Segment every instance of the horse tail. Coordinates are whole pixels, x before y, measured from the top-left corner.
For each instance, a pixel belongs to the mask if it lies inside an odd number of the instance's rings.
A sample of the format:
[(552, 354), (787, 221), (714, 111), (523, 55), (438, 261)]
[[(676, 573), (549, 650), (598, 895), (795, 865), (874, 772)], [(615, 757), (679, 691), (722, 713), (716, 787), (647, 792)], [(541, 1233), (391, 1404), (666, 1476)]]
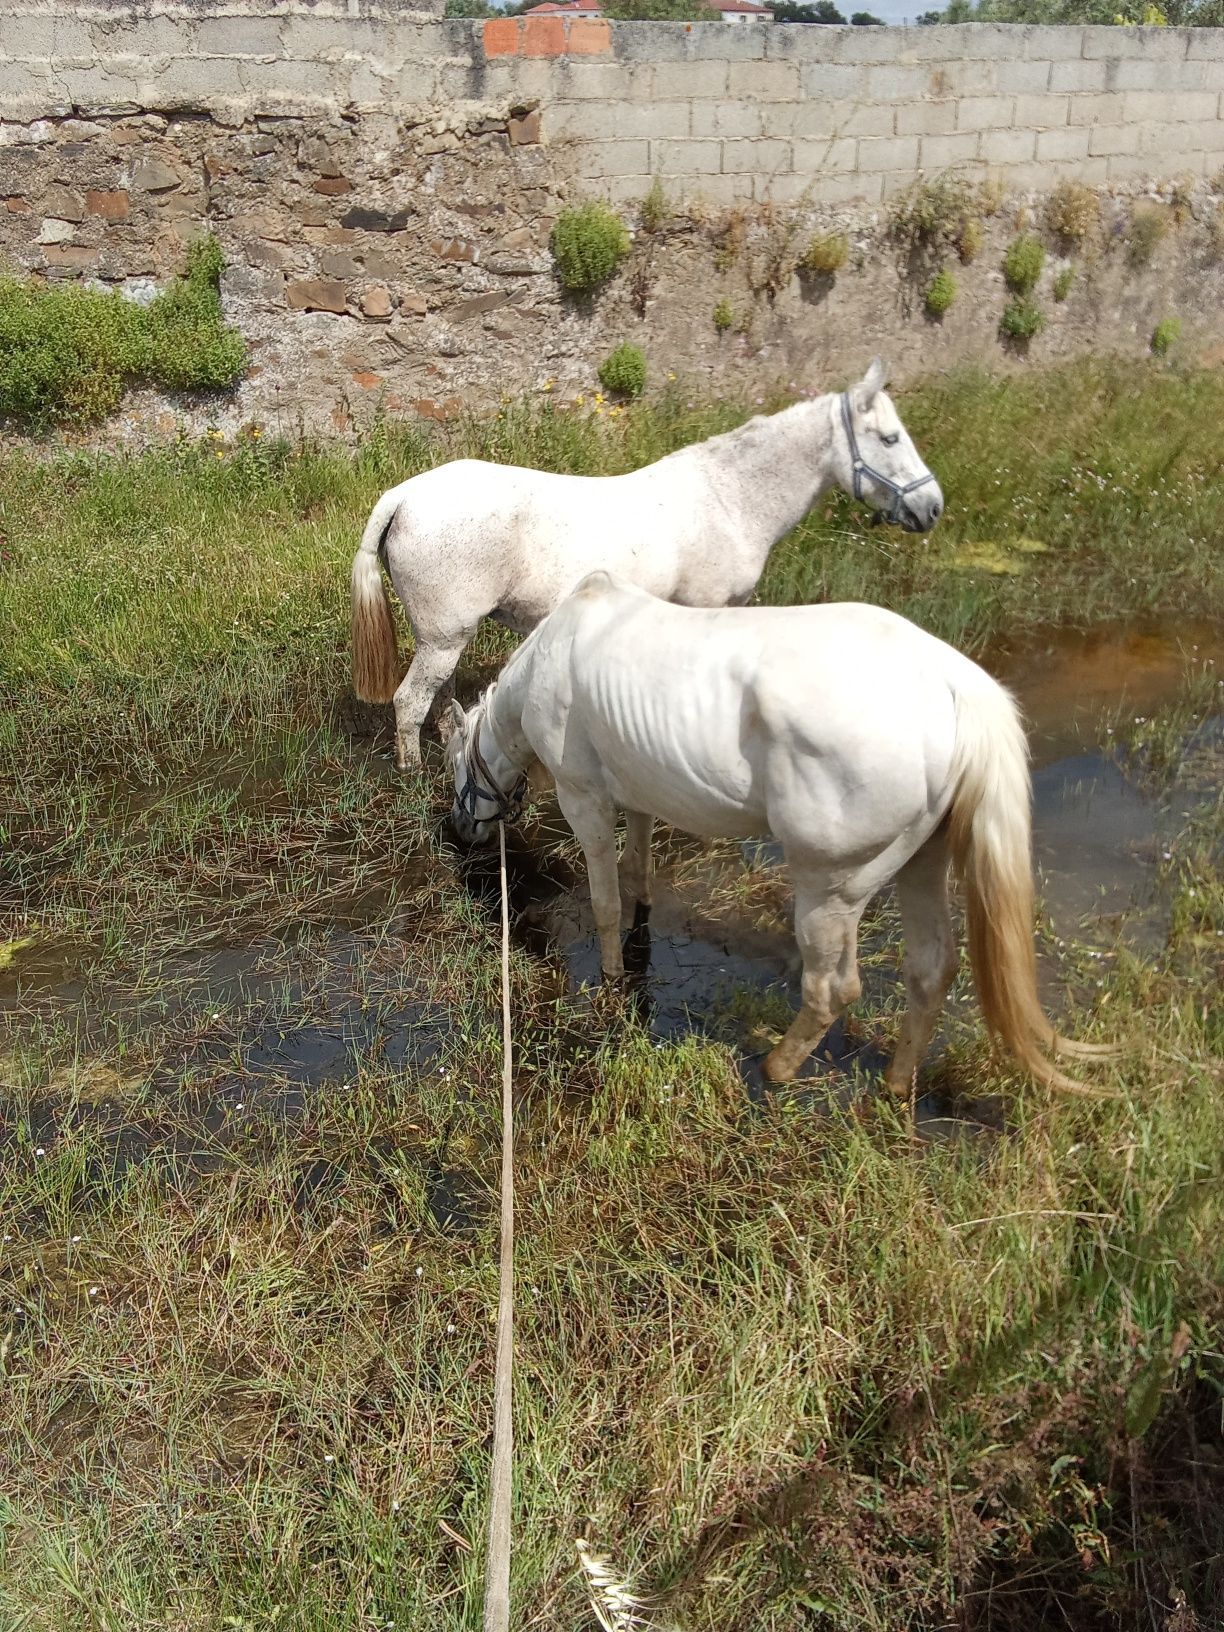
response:
[(1037, 988), (1033, 926), (1034, 904), (1031, 845), (1031, 791), (1027, 744), (1015, 702), (1002, 687), (990, 681), (956, 692), (956, 739), (953, 768), (954, 791), (949, 814), (949, 831), (953, 860), (964, 886), (969, 957), (981, 1008), (988, 1028), (1037, 1081), (1068, 1093), (1097, 1097), (1099, 1092), (1063, 1074), (1049, 1057), (1055, 1053), (1111, 1053), (1115, 1051), (1074, 1044), (1059, 1034), (1041, 1009)]
[(393, 619), (379, 560), (401, 499), (396, 489), (383, 495), (373, 508), (351, 567), (351, 635), (353, 682), (358, 698), (371, 703), (391, 702), (403, 673)]

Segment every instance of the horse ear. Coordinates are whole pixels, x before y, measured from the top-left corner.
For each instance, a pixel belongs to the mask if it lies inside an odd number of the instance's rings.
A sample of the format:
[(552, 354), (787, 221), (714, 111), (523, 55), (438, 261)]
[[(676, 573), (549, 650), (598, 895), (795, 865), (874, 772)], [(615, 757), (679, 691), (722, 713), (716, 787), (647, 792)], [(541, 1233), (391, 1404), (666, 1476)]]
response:
[(857, 392), (858, 406), (863, 409), (869, 408), (877, 395), (886, 385), (888, 377), (888, 370), (886, 365), (878, 355), (873, 360)]
[(467, 717), (463, 708), (457, 700), (452, 699), (451, 706), (451, 714), (453, 725), (463, 739), (466, 740), (467, 730)]

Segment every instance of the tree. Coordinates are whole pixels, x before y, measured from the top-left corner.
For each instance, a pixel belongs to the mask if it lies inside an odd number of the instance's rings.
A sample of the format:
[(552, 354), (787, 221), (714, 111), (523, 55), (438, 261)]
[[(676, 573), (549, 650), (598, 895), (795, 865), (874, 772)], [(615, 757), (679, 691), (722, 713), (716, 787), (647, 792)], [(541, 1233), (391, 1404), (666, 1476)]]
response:
[(800, 23), (837, 25), (846, 23), (846, 19), (831, 0), (817, 0), (813, 3), (801, 3), (797, 0), (768, 0), (769, 8), (773, 13), (775, 21), (781, 23)]
[(603, 7), (604, 13), (609, 19), (627, 21), (682, 21), (715, 20), (716, 15), (704, 0), (605, 0)]
[(873, 14), (863, 11), (852, 14), (850, 21), (853, 26), (883, 26), (883, 20)]

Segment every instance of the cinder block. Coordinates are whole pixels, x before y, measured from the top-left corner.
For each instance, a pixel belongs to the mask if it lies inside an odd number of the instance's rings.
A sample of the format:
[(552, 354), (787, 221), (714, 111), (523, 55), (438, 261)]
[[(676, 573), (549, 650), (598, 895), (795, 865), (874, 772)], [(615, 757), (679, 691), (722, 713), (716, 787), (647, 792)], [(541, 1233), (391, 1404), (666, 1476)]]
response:
[(1032, 130), (992, 130), (982, 132), (979, 138), (978, 157), (987, 164), (1013, 164), (1026, 162), (1035, 156), (1037, 136)]
[(1017, 94), (1036, 95), (1046, 92), (1048, 88), (1052, 64), (1048, 61), (1022, 61), (1003, 61), (997, 64), (994, 79), (994, 88), (1001, 94), (1013, 93)]
[(783, 134), (781, 123), (783, 116), (789, 114), (790, 124), (788, 134), (793, 138), (831, 137), (834, 133), (839, 119), (844, 110), (841, 104), (822, 99), (807, 99), (796, 103), (775, 105), (763, 110), (766, 121), (776, 116), (780, 126), (774, 134)]
[(1105, 91), (1109, 64), (1102, 60), (1087, 61), (1081, 60), (1054, 60), (1050, 66), (1049, 91), (1053, 93), (1066, 92), (1072, 93)]
[(957, 105), (957, 130), (963, 132), (1003, 129), (1011, 124), (1013, 116), (1013, 98), (997, 96), (995, 97), (963, 98)]
[(1213, 120), (1189, 123), (1145, 125), (1139, 129), (1139, 151), (1155, 157), (1176, 149), (1218, 153), (1224, 148), (1224, 121)]
[[(801, 74), (802, 92), (803, 96), (843, 100), (859, 100), (866, 92), (866, 68), (861, 65), (821, 62), (803, 66)], [(825, 25), (815, 25), (823, 32)]]
[[(281, 35), (282, 20), (272, 17), (226, 16), (203, 18), (197, 26), (196, 47), (201, 55), (228, 57), (263, 56), (280, 56), (283, 50)], [(343, 48), (342, 39), (336, 42)]]
[(722, 143), (718, 141), (666, 140), (651, 141), (651, 167), (661, 175), (681, 177), (721, 173)]
[(845, 136), (892, 136), (895, 126), (895, 109), (889, 104), (866, 104), (855, 107), (850, 110), (836, 109), (834, 115), (836, 132)]
[(896, 132), (898, 136), (914, 134), (923, 135), (948, 134), (955, 130), (957, 103), (953, 98), (941, 101), (917, 101), (908, 103), (896, 109)]
[(1173, 151), (1160, 155), (1125, 155), (1111, 156), (1108, 160), (1108, 181), (1157, 180), (1188, 174), (1194, 176), (1204, 174), (1208, 167), (1208, 156), (1200, 152), (1184, 152)]
[(1145, 122), (1174, 122), (1210, 119), (1216, 116), (1219, 103), (1219, 96), (1210, 92), (1191, 92), (1179, 94), (1175, 91), (1156, 92), (1131, 92), (1124, 95), (1124, 119)]
[(1224, 28), (1195, 28), (1190, 31), (1190, 37), (1187, 44), (1187, 61), (1203, 60), (1217, 62), (1224, 61)]
[[(690, 112), (688, 103), (596, 103), (570, 104), (571, 108), (581, 107), (582, 130), (592, 139), (622, 140), (639, 139), (680, 139), (689, 136)], [(553, 128), (550, 117), (549, 128)]]
[[(625, 102), (651, 100), (656, 93), (654, 77), (656, 70), (644, 65), (635, 65), (564, 58), (545, 67), (551, 78), (550, 93), (566, 101), (595, 100)], [(510, 72), (520, 71), (522, 65), (517, 65)]]
[(1051, 62), (1081, 55), (1081, 30), (1075, 26), (1059, 25), (1029, 25), (1021, 29), (1005, 26), (1005, 34), (1020, 46), (1020, 50), (1024, 57), (1030, 60), (1046, 60)]
[(1070, 100), (1068, 96), (1047, 94), (1040, 96), (1018, 96), (1015, 100), (1014, 121), (1017, 126), (1046, 128), (1066, 126)]
[(869, 101), (896, 103), (926, 95), (930, 88), (930, 71), (920, 66), (879, 65), (866, 68), (866, 96)]
[(753, 199), (753, 178), (747, 175), (739, 174), (728, 176), (704, 176), (698, 181), (692, 183), (686, 194), (687, 199), (700, 207), (727, 208), (748, 203)]
[(650, 172), (650, 143), (644, 140), (575, 143), (574, 152), (580, 174), (584, 177), (641, 176)]
[(105, 63), (122, 58), (153, 63), (160, 59), (191, 54), (195, 48), (195, 20), (146, 14), (135, 19), (120, 13), (114, 21), (92, 20), (90, 28), (98, 60)]
[(629, 176), (609, 177), (601, 179), (597, 188), (598, 195), (614, 205), (639, 204), (650, 186), (653, 178), (650, 172), (644, 172), (639, 176)]
[(727, 95), (728, 65), (725, 61), (696, 61), (683, 64), (657, 64), (653, 71), (653, 96), (660, 99), (723, 98)]
[(1116, 59), (1128, 57), (1174, 62), (1185, 59), (1192, 30), (1179, 28), (1139, 27), (1120, 28), (1116, 26), (1084, 26), (1081, 55), (1086, 59)]
[(793, 163), (796, 174), (811, 174), (817, 172), (837, 173), (854, 169), (857, 161), (857, 142), (854, 138), (836, 137), (826, 140), (796, 141), (793, 145)]
[(727, 93), (732, 98), (740, 97), (769, 101), (787, 101), (796, 99), (801, 93), (800, 67), (789, 63), (762, 60), (749, 62), (733, 62), (729, 65)]
[(1060, 129), (1051, 129), (1038, 132), (1036, 139), (1036, 158), (1040, 161), (1052, 160), (1073, 161), (1088, 157), (1091, 127), (1065, 127)]
[(997, 64), (993, 61), (978, 59), (967, 59), (932, 66), (929, 93), (932, 97), (955, 96), (987, 96), (999, 94)]
[(919, 139), (916, 135), (878, 139), (861, 139), (858, 144), (857, 164), (860, 171), (869, 173), (908, 170), (912, 173), (918, 168), (919, 152)]
[(879, 174), (862, 174), (826, 175), (822, 174), (815, 177), (810, 196), (814, 203), (837, 203), (861, 200), (868, 203), (878, 202), (883, 196), (883, 176)]
[(1122, 122), (1126, 113), (1124, 93), (1107, 93), (1098, 95), (1087, 94), (1071, 97), (1069, 102), (1068, 123), (1072, 125), (1117, 124)]
[(1107, 89), (1114, 91), (1147, 91), (1172, 88), (1180, 82), (1181, 65), (1175, 66), (1163, 61), (1150, 61), (1142, 59), (1124, 58), (1107, 62)]
[(773, 173), (792, 169), (792, 152), (790, 143), (784, 140), (729, 140), (722, 143), (722, 173), (730, 174), (756, 170)]
[[(30, 13), (17, 17), (7, 16), (3, 28), (3, 46), (5, 58), (11, 61), (34, 61), (47, 62), (57, 60), (56, 17), (50, 12), (42, 14)], [(90, 44), (86, 30), (86, 47)]]
[(925, 170), (938, 170), (977, 160), (978, 132), (960, 132), (956, 134), (923, 136), (920, 143), (920, 165)]
[(784, 121), (788, 126), (793, 116), (794, 104), (756, 104), (740, 102), (695, 101), (691, 108), (690, 134), (696, 138), (728, 137), (750, 139), (762, 135), (787, 137), (791, 134), (789, 129), (780, 127)]
[(1137, 153), (1139, 144), (1139, 126), (1132, 125), (1097, 124), (1087, 128), (1089, 138), (1088, 153), (1096, 158)]

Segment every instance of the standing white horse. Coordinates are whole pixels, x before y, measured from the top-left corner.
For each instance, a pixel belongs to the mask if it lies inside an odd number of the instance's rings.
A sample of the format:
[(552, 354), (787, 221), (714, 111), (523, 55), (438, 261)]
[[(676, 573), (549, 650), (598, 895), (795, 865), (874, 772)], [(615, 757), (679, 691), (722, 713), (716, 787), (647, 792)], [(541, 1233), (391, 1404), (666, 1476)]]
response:
[(615, 830), (618, 808), (626, 813), (627, 836), (620, 877), (631, 900), (650, 906), (652, 817), (705, 837), (774, 835), (782, 844), (794, 891), (796, 935), (803, 962), (802, 1009), (764, 1064), (769, 1079), (791, 1079), (842, 1009), (859, 995), (856, 934), (866, 902), (895, 876), (905, 939), (903, 972), (909, 1004), (886, 1080), (895, 1091), (908, 1092), (958, 965), (947, 892), (950, 861), (964, 878), (971, 966), (987, 1025), (1035, 1078), (1069, 1091), (1087, 1092), (1053, 1065), (1051, 1052), (1101, 1053), (1059, 1037), (1041, 1010), (1035, 983), (1029, 780), (1025, 737), (1012, 697), (971, 660), (890, 611), (856, 603), (702, 611), (672, 606), (605, 572), (595, 572), (522, 645), (470, 715), (453, 704), (454, 827), (467, 843), (482, 840), (521, 804), (527, 768), (539, 759), (553, 775), (560, 808), (584, 850), (604, 975), (616, 979), (623, 971)]
[[(528, 633), (591, 569), (610, 569), (669, 601), (705, 607), (744, 603), (752, 596), (772, 546), (800, 521), (824, 492), (838, 485), (911, 532), (927, 532), (942, 512), (942, 495), (883, 389), (887, 372), (877, 358), (861, 383), (846, 393), (818, 397), (687, 448), (627, 475), (597, 478), (556, 474), (472, 460), (454, 461), (411, 478), (383, 495), (373, 509), (352, 567), (352, 640), (354, 688), (366, 702), (395, 702), (397, 763), (402, 770), (420, 764), (420, 729), (484, 616), (492, 615), (520, 634)], [(416, 655), (403, 676), (380, 557), (414, 627)]]

